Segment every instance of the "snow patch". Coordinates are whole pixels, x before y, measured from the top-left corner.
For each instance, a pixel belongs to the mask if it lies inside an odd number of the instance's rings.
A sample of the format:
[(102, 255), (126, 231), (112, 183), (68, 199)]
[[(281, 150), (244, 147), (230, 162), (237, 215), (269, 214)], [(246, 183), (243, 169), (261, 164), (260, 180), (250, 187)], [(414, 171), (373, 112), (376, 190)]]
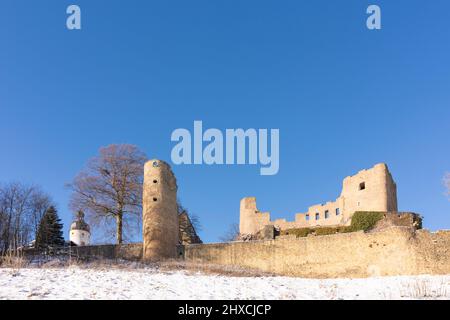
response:
[(71, 300), (100, 299), (126, 300), (133, 299), (184, 299), (188, 300), (231, 299), (253, 299), (262, 300), (267, 299), (324, 300), (347, 299), (450, 299), (450, 276), (421, 276), (377, 277), (366, 279), (307, 279), (284, 277), (232, 277), (179, 271), (171, 272), (161, 272), (154, 268), (147, 268), (134, 270), (120, 269), (87, 269), (73, 267), (61, 269), (34, 268), (20, 269), (0, 269), (0, 299), (67, 299)]

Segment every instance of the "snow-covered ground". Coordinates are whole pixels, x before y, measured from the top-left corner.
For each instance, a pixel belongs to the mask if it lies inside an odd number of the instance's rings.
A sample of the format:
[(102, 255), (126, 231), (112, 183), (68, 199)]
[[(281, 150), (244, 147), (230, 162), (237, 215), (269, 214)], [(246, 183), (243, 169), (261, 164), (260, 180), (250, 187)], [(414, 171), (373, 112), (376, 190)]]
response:
[(391, 277), (363, 279), (329, 279), (323, 280), (280, 277), (230, 277), (190, 273), (185, 271), (163, 272), (151, 268), (131, 270), (121, 269), (88, 269), (76, 267), (54, 269), (42, 268), (17, 269), (0, 269), (0, 299), (165, 299), (314, 299), (416, 299), (420, 298), (437, 299), (450, 299), (450, 276)]

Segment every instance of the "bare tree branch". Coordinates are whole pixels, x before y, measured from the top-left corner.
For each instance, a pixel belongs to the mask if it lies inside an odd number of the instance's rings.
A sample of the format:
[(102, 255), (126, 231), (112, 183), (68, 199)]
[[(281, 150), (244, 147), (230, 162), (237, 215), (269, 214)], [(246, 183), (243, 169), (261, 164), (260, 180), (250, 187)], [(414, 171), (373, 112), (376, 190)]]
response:
[[(142, 212), (142, 199), (143, 167), (148, 158), (136, 146), (125, 144), (107, 146), (100, 149), (99, 155), (91, 159), (84, 170), (77, 175), (69, 186), (72, 192), (70, 207), (73, 211), (83, 210), (91, 224), (105, 231), (105, 238), (110, 238), (110, 235), (115, 233), (116, 240), (118, 244), (131, 237), (124, 235), (124, 231), (132, 231), (130, 226), (134, 225), (139, 226)], [(112, 227), (115, 222), (115, 232), (112, 231)]]
[(181, 203), (180, 199), (177, 199), (178, 212), (179, 224), (179, 236), (181, 244), (186, 244), (203, 243), (199, 236), (197, 232), (201, 231), (201, 227), (200, 220), (198, 216), (189, 212)]
[(54, 204), (49, 196), (43, 192), (41, 188), (37, 186), (30, 186), (15, 182), (0, 186), (0, 252), (5, 252), (12, 246), (15, 248), (26, 245), (35, 238), (40, 220), (48, 208)]
[(226, 231), (224, 235), (220, 237), (220, 240), (223, 242), (227, 242), (236, 241), (240, 235), (239, 224), (235, 223), (231, 225), (230, 225), (228, 230)]

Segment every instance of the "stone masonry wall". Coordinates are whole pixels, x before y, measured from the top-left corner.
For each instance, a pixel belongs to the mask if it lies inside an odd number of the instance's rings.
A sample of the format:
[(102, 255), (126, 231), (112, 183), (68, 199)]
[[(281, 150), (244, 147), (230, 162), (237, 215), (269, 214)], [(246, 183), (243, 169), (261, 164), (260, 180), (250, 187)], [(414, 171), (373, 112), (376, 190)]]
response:
[[(120, 259), (132, 261), (142, 261), (143, 243), (137, 243), (135, 244), (109, 245), (76, 246), (60, 248), (54, 251), (56, 254), (70, 256), (74, 258), (87, 259)], [(42, 255), (42, 250), (36, 249), (28, 249), (24, 251), (25, 256), (31, 257)]]
[(134, 244), (114, 245), (83, 246), (85, 247), (72, 247), (71, 250), (77, 255), (81, 258), (87, 258), (92, 257), (108, 259), (120, 259), (132, 261), (138, 261), (142, 260), (142, 256), (143, 248), (142, 243), (138, 243)]
[(186, 261), (224, 265), (235, 265), (270, 272), (277, 274), (315, 278), (356, 277), (430, 274), (450, 274), (450, 231), (442, 231), (434, 234), (424, 230), (415, 231), (408, 227), (392, 227), (379, 232), (367, 233), (361, 232), (323, 236), (316, 236), (303, 238), (285, 237), (274, 240), (202, 245), (191, 245), (185, 246), (185, 257)]
[[(434, 233), (424, 230), (415, 231), (409, 227), (394, 226), (381, 231), (368, 233), (361, 232), (323, 236), (312, 236), (304, 238), (297, 238), (293, 236), (285, 236), (273, 240), (178, 246), (177, 250), (187, 262), (206, 263), (221, 265), (234, 265), (281, 275), (296, 276), (308, 278), (334, 278), (338, 277), (351, 278), (378, 276), (413, 275), (428, 274), (450, 274), (450, 231), (441, 231)], [(133, 261), (142, 261), (143, 246), (141, 242), (135, 244), (86, 246), (70, 248), (72, 257), (84, 258), (121, 259)], [(24, 253), (30, 256), (39, 254), (32, 249)]]

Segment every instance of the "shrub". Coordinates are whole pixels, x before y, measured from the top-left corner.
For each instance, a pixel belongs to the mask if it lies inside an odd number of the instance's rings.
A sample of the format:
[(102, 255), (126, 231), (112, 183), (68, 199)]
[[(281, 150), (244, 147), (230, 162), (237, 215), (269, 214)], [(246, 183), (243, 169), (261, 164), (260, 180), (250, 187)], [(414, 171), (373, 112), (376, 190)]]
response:
[(296, 229), (292, 229), (284, 230), (281, 232), (281, 235), (295, 235), (297, 238), (302, 237), (306, 237), (314, 231), (313, 229), (307, 228), (300, 228)]
[[(354, 213), (350, 226), (328, 227), (302, 228), (283, 230), (280, 233), (280, 235), (294, 235), (298, 238), (302, 237), (306, 237), (310, 234), (314, 234), (318, 236), (335, 234), (338, 233), (347, 233), (361, 231), (365, 232), (370, 230), (374, 228), (377, 222), (384, 218), (384, 212), (370, 212), (360, 211)], [(417, 222), (421, 224), (421, 221)]]
[(414, 224), (416, 229), (419, 230), (423, 228), (423, 217), (419, 215), (415, 216), (414, 217), (413, 224)]
[(332, 227), (323, 227), (315, 229), (315, 234), (319, 236), (325, 235), (329, 235), (338, 233), (339, 229), (340, 228)]
[(374, 228), (377, 222), (383, 219), (384, 217), (384, 213), (382, 212), (369, 212), (357, 211), (359, 212), (355, 212), (352, 218), (350, 229), (351, 229), (351, 232), (360, 231), (368, 231)]
[(353, 230), (351, 226), (341, 226), (337, 228), (337, 232), (340, 233), (348, 233), (353, 232)]

